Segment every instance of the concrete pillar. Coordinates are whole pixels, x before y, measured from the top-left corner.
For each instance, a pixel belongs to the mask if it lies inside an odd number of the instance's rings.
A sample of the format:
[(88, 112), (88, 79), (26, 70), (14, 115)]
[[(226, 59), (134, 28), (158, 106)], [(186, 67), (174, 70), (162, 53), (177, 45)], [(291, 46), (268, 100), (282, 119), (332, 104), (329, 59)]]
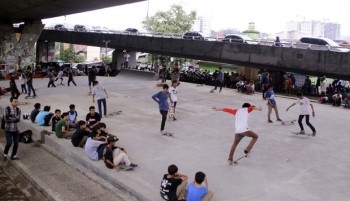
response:
[(114, 50), (112, 56), (112, 64), (111, 68), (112, 70), (116, 70), (120, 71), (122, 68), (124, 61), (124, 55), (123, 51), (119, 50)]
[(56, 61), (55, 56), (55, 42), (43, 41), (38, 41), (36, 45), (36, 63), (42, 62), (46, 63), (47, 62), (54, 62)]
[(129, 59), (128, 66), (129, 69), (134, 68), (136, 67), (137, 63), (137, 57), (136, 59), (137, 54), (136, 53), (138, 52), (128, 52), (129, 56), (130, 55)]
[(238, 73), (243, 73), (248, 80), (253, 80), (253, 81), (257, 79), (258, 75), (259, 69), (248, 67), (238, 67), (237, 70)]
[(26, 22), (17, 29), (13, 27), (12, 23), (0, 23), (0, 64), (5, 64), (5, 69), (6, 73), (12, 72), (18, 68), (30, 65), (35, 62), (35, 49), (34, 47), (44, 27), (41, 21), (34, 21), (30, 22)]

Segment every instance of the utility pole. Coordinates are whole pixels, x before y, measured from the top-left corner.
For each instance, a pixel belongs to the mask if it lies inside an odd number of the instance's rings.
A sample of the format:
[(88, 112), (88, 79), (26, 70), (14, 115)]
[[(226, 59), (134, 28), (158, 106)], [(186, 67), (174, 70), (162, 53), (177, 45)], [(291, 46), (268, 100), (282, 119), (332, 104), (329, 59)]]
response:
[(107, 59), (107, 55), (108, 43), (111, 41), (109, 40), (104, 40), (101, 42), (105, 43), (105, 61)]

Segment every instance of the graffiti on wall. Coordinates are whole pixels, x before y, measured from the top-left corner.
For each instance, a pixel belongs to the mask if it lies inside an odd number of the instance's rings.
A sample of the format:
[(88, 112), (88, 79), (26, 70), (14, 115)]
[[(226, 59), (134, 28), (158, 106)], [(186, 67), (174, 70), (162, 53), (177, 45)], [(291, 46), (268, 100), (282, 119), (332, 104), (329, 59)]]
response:
[(37, 45), (38, 51), (39, 49), (38, 55), (39, 53), (39, 62), (52, 62), (56, 61), (55, 56), (56, 51), (55, 48), (55, 43), (53, 42), (38, 42)]

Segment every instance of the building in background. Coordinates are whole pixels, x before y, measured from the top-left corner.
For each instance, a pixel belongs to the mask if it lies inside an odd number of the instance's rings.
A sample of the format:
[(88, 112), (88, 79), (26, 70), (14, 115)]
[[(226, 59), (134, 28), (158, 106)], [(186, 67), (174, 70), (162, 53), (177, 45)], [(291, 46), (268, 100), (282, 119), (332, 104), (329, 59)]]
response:
[(256, 30), (255, 23), (253, 22), (249, 22), (248, 29), (248, 30), (243, 31), (243, 34), (249, 37), (254, 40), (257, 40), (259, 38), (260, 32)]
[(329, 38), (335, 40), (339, 40), (341, 35), (341, 28), (340, 24), (331, 22), (327, 22), (315, 21), (314, 20), (310, 21), (304, 21), (306, 20), (302, 21), (293, 21), (287, 22), (287, 32), (294, 31), (302, 32), (303, 33), (316, 37), (322, 37)]
[(194, 22), (194, 25), (192, 27), (192, 31), (195, 31), (203, 33), (208, 36), (211, 36), (211, 28), (210, 19), (209, 17), (205, 17), (201, 16), (202, 17), (198, 17)]

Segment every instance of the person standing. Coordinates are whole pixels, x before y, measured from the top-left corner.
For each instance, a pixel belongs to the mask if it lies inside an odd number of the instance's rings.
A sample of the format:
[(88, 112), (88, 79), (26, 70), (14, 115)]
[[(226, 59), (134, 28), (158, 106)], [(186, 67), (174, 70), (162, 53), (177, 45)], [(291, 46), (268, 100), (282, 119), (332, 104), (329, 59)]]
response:
[(3, 119), (4, 117), (4, 127), (6, 139), (6, 145), (4, 150), (3, 159), (5, 161), (7, 160), (7, 156), (10, 148), (12, 146), (12, 142), (14, 145), (12, 150), (11, 159), (12, 160), (18, 160), (17, 153), (18, 146), (19, 140), (19, 132), (18, 123), (20, 122), (21, 114), (21, 110), (17, 107), (18, 103), (18, 102), (17, 98), (11, 96), (10, 101), (10, 105), (5, 108)]
[(49, 79), (48, 87), (49, 89), (51, 85), (54, 87), (56, 87), (54, 81), (55, 77), (54, 76), (52, 68), (51, 71), (50, 69), (47, 76)]
[(68, 80), (67, 85), (70, 86), (70, 82), (71, 82), (76, 86), (77, 86), (74, 80), (74, 77), (71, 69), (69, 69), (68, 72)]
[(299, 117), (298, 122), (299, 125), (301, 130), (299, 134), (305, 134), (304, 128), (302, 122), (302, 121), (305, 116), (306, 120), (306, 124), (309, 126), (313, 133), (312, 132), (312, 136), (315, 136), (316, 134), (316, 130), (313, 126), (309, 121), (310, 113), (308, 108), (309, 104), (312, 110), (312, 116), (315, 117), (315, 112), (313, 106), (310, 102), (308, 98), (304, 97), (302, 93), (301, 92), (297, 92), (297, 101), (289, 106), (286, 110), (288, 112), (289, 109), (294, 106), (298, 104), (300, 108), (300, 113)]
[(248, 125), (248, 123), (249, 113), (253, 111), (254, 110), (262, 111), (261, 107), (257, 108), (248, 103), (244, 103), (240, 109), (220, 108), (213, 107), (212, 109), (215, 111), (222, 111), (227, 112), (233, 115), (235, 115), (236, 118), (235, 123), (236, 128), (234, 141), (231, 147), (228, 160), (229, 164), (232, 165), (234, 164), (233, 157), (234, 153), (237, 146), (244, 136), (252, 138), (249, 144), (244, 151), (245, 154), (248, 154), (251, 150), (256, 142), (258, 138), (258, 136), (255, 132), (251, 131)]
[[(93, 84), (93, 93), (92, 100), (93, 98), (93, 103), (95, 103), (95, 96), (96, 96), (98, 107), (99, 113), (102, 119), (103, 116), (105, 117), (107, 116), (107, 111), (106, 98), (108, 98), (108, 94), (107, 94), (106, 90), (102, 84), (97, 81), (94, 81)], [(103, 113), (103, 115), (102, 114), (102, 109), (101, 107), (102, 103), (104, 108)]]
[(29, 65), (27, 69), (28, 70), (27, 74), (26, 78), (27, 76), (27, 81), (26, 81), (28, 88), (28, 96), (25, 97), (30, 97), (31, 95), (31, 91), (33, 91), (33, 98), (37, 97), (36, 96), (36, 93), (34, 88), (33, 85), (33, 74), (31, 70), (31, 68)]
[(53, 81), (57, 81), (59, 78), (61, 80), (60, 84), (57, 85), (63, 85), (61, 86), (65, 85), (63, 83), (63, 73), (64, 73), (62, 69), (60, 67), (60, 69), (55, 80)]
[(172, 85), (169, 90), (170, 95), (171, 107), (173, 107), (174, 111), (174, 119), (172, 120), (176, 120), (175, 115), (175, 111), (177, 110), (175, 110), (177, 103), (177, 85), (178, 87), (177, 81), (173, 81), (172, 84)]
[(20, 93), (17, 87), (15, 79), (13, 74), (11, 74), (10, 80), (9, 85), (10, 83), (11, 95), (11, 96), (17, 99), (18, 99), (18, 98), (20, 95)]
[(159, 109), (162, 116), (161, 128), (160, 129), (161, 134), (165, 134), (168, 133), (164, 131), (166, 121), (169, 108), (168, 100), (169, 96), (169, 86), (166, 84), (163, 85), (163, 90), (152, 96), (152, 99), (159, 104)]
[(160, 187), (160, 194), (163, 199), (169, 201), (173, 201), (184, 200), (185, 198), (185, 193), (187, 182), (188, 177), (185, 175), (178, 173), (178, 167), (173, 164), (168, 167), (168, 174), (164, 174)]
[(326, 77), (325, 76), (321, 78), (321, 86), (320, 84), (321, 90), (321, 94), (322, 98), (324, 96), (326, 96), (327, 90), (327, 84)]
[(89, 91), (90, 95), (92, 93), (91, 86), (96, 79), (96, 73), (95, 66), (91, 66), (93, 67), (89, 70), (88, 75), (88, 79), (89, 87), (90, 93)]
[(271, 85), (268, 86), (268, 91), (266, 93), (266, 97), (268, 101), (267, 103), (268, 109), (268, 123), (273, 123), (273, 121), (271, 119), (272, 108), (275, 112), (277, 121), (282, 121), (279, 116), (279, 114), (277, 106), (274, 95), (273, 86)]
[(27, 94), (27, 90), (25, 85), (25, 81), (26, 77), (22, 71), (21, 69), (17, 71), (19, 72), (19, 78), (21, 86), (21, 93)]
[(221, 67), (220, 66), (216, 79), (215, 88), (212, 90), (217, 90), (218, 85), (220, 88), (219, 92), (223, 91), (222, 90), (222, 88), (224, 84), (224, 74)]
[(130, 56), (127, 51), (125, 51), (124, 56), (124, 69), (128, 69), (128, 64)]

